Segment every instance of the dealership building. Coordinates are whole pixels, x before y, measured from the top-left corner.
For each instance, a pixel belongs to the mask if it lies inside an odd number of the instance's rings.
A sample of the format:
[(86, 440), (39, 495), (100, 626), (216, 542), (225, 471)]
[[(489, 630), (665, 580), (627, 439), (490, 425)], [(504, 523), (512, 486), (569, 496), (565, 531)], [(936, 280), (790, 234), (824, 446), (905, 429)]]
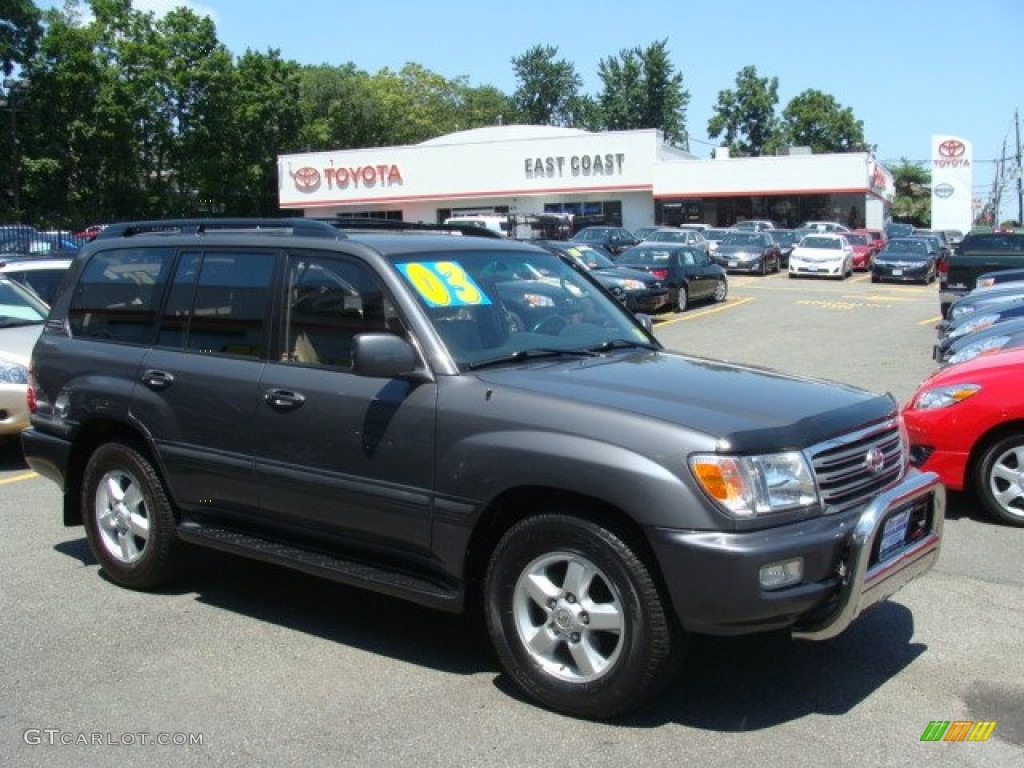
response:
[(606, 221), (632, 229), (643, 226), (694, 223), (727, 226), (746, 219), (770, 219), (782, 226), (796, 226), (806, 220), (831, 220), (858, 227), (881, 228), (888, 219), (895, 188), (891, 173), (868, 153), (811, 154), (792, 147), (789, 154), (754, 158), (731, 157), (720, 148), (711, 159), (700, 158), (667, 144), (660, 131), (652, 129), (596, 133), (559, 127), (514, 125), (461, 131), (414, 145), (283, 155), (278, 158), (280, 208), (316, 217), (363, 216), (442, 224), (446, 218), (471, 214), (529, 215), (570, 214), (588, 222)]

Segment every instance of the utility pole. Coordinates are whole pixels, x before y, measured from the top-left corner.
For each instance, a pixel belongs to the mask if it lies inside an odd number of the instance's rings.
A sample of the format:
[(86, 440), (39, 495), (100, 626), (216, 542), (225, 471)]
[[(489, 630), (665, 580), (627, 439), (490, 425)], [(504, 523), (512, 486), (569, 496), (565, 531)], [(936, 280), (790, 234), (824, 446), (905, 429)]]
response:
[(1018, 204), (1018, 208), (1017, 227), (1024, 226), (1024, 186), (1022, 186), (1022, 166), (1019, 113), (1015, 108), (1016, 159), (1016, 173)]

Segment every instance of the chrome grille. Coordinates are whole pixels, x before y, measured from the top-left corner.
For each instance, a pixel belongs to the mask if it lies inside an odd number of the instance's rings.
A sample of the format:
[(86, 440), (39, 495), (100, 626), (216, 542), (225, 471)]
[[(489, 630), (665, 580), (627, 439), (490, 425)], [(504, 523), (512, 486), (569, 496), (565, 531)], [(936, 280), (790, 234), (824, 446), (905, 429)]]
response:
[(898, 422), (892, 420), (872, 428), (838, 438), (812, 447), (809, 452), (818, 487), (827, 512), (837, 512), (868, 503), (876, 494), (899, 480), (904, 474), (906, 462)]

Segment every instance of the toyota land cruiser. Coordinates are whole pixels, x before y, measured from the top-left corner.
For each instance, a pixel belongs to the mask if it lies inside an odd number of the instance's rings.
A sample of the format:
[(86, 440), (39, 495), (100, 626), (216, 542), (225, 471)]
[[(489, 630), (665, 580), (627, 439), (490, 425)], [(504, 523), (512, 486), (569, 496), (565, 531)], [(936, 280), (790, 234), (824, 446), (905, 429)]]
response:
[(584, 271), (541, 248), (510, 240), (434, 233), (343, 231), (324, 221), (300, 220), (144, 222), (109, 226), (75, 258), (33, 353), (29, 397), (34, 414), (22, 442), (30, 466), (62, 487), (64, 524), (84, 526), (91, 549), (111, 582), (147, 591), (165, 584), (182, 564), (184, 544), (236, 553), (454, 612), (479, 604), (497, 655), (511, 679), (540, 704), (576, 717), (619, 716), (650, 697), (680, 660), (685, 633), (738, 634), (786, 628), (805, 638), (833, 638), (862, 611), (931, 568), (940, 551), (945, 493), (935, 475), (909, 468), (907, 441), (893, 397), (665, 351), (647, 328)]

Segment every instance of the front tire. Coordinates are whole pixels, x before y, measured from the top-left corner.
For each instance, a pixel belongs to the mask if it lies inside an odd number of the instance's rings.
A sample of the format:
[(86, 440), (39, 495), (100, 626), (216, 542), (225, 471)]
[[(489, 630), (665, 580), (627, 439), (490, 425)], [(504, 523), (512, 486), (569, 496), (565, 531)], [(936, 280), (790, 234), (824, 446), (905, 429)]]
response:
[(714, 294), (714, 300), (716, 303), (720, 303), (726, 300), (728, 293), (728, 285), (727, 280), (723, 278), (717, 282)]
[(1024, 433), (1019, 432), (1002, 438), (987, 448), (978, 462), (974, 478), (974, 485), (977, 495), (988, 513), (1002, 523), (1024, 528)]
[(150, 590), (165, 585), (177, 570), (179, 543), (173, 512), (161, 480), (150, 460), (133, 447), (123, 443), (113, 442), (99, 446), (90, 457), (83, 476), (82, 504), (84, 523), (90, 548), (111, 581), (123, 587), (140, 590)]
[(505, 671), (528, 696), (549, 708), (575, 717), (610, 718), (636, 708), (668, 681), (678, 655), (675, 627), (647, 565), (624, 540), (608, 529), (586, 520), (564, 515), (547, 514), (520, 521), (505, 534), (493, 553), (484, 584), (486, 622), (491, 640)]

